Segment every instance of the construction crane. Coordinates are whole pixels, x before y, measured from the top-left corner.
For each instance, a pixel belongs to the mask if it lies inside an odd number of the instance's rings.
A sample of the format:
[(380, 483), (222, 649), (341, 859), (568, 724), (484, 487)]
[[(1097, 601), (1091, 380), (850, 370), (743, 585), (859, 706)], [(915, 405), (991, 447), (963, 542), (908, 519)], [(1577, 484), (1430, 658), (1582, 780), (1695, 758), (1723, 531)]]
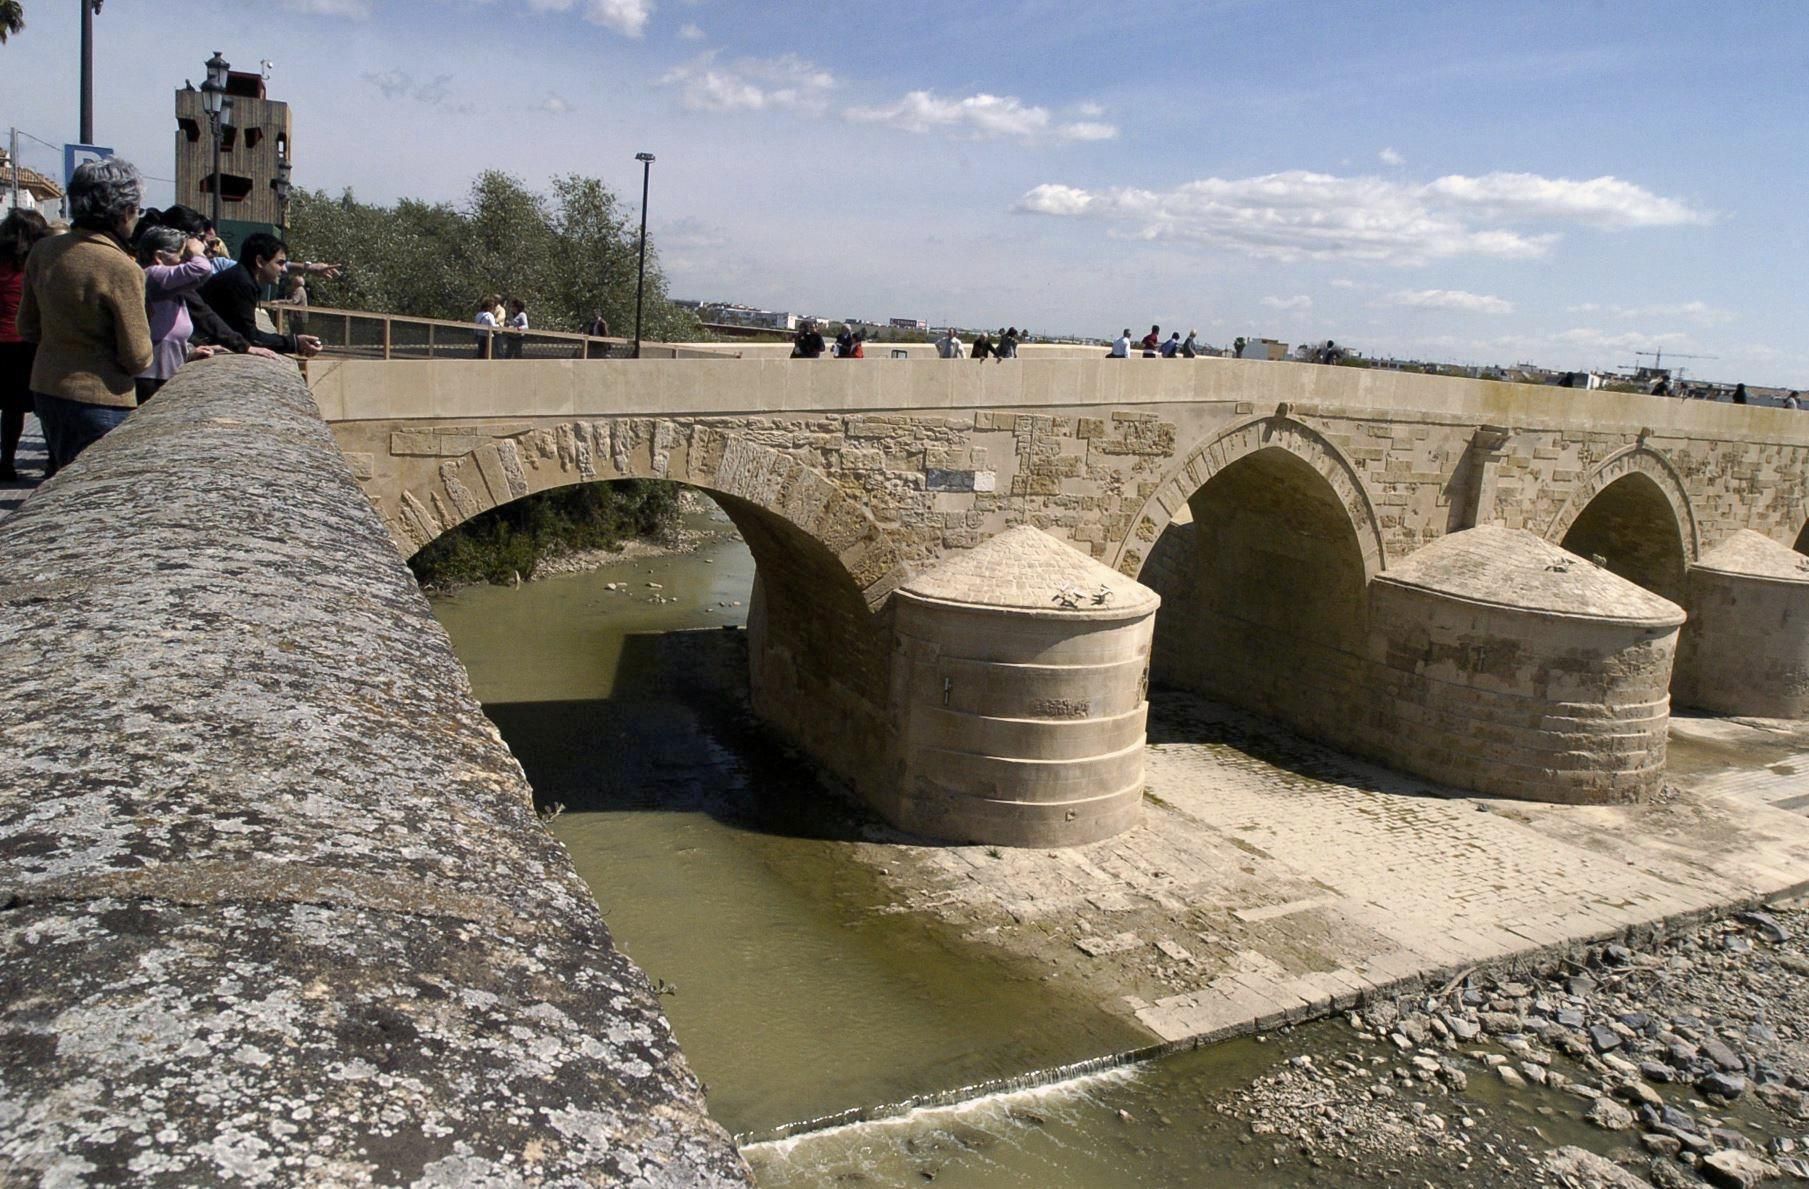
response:
[[(1634, 351), (1635, 357), (1652, 356), (1654, 361), (1651, 366), (1653, 371), (1662, 371), (1662, 362), (1665, 352), (1661, 349), (1656, 351)], [(1697, 354), (1692, 354), (1673, 352), (1671, 358), (1706, 359), (1715, 359), (1719, 356)], [(1625, 365), (1629, 370), (1637, 372), (1644, 365)]]

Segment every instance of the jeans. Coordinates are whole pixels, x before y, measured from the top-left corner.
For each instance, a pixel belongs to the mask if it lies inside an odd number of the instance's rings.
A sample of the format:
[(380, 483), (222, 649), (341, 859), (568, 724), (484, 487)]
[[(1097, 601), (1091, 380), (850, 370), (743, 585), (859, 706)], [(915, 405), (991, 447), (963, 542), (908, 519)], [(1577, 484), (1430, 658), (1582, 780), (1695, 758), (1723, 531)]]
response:
[(33, 393), (35, 410), (40, 422), (52, 464), (59, 469), (65, 467), (87, 447), (124, 421), (133, 409), (84, 403), (41, 393)]

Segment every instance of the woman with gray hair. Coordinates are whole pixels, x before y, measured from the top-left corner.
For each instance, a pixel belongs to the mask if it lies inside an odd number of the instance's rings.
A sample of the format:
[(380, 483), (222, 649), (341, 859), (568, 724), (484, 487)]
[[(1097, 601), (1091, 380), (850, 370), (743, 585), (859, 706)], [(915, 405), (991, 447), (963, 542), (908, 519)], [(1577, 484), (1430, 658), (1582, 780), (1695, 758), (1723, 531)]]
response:
[(140, 230), (137, 257), (145, 272), (146, 305), (154, 356), (151, 366), (135, 377), (137, 404), (144, 404), (188, 360), (208, 357), (224, 348), (190, 345), (195, 329), (185, 299), (214, 274), (212, 264), (201, 241), (169, 226), (147, 226)]
[(137, 169), (118, 158), (89, 162), (75, 170), (67, 192), (74, 225), (70, 233), (40, 242), (30, 253), (17, 321), (20, 337), (39, 343), (30, 380), (34, 402), (53, 464), (60, 469), (125, 418), (136, 405), (135, 377), (153, 364), (153, 348), (146, 306), (145, 278), (126, 246), (138, 218), (143, 186)]

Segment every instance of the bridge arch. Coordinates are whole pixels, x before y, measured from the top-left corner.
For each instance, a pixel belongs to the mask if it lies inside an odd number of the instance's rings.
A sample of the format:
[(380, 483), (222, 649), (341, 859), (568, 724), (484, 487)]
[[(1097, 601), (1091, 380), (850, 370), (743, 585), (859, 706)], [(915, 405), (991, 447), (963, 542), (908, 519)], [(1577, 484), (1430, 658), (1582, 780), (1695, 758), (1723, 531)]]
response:
[(1545, 538), (1585, 557), (1601, 557), (1612, 572), (1675, 602), (1684, 602), (1686, 570), (1700, 552), (1699, 532), (1689, 496), (1678, 472), (1663, 455), (1641, 443), (1611, 454), (1576, 488), (1547, 531)]
[(646, 417), (571, 422), (485, 441), (459, 457), (443, 460), (429, 484), (404, 491), (391, 518), (391, 530), (408, 555), (475, 515), (535, 493), (578, 484), (640, 478), (669, 480), (697, 488), (714, 499), (734, 523), (756, 561), (756, 578), (749, 611), (750, 690), (754, 709), (763, 719), (862, 792), (883, 785), (890, 642), (879, 609), (903, 575), (895, 546), (859, 500), (796, 458), (752, 439), (711, 426)]
[(447, 531), (488, 510), (538, 492), (590, 482), (637, 478), (669, 480), (697, 488), (719, 499), (732, 518), (759, 510), (785, 525), (771, 527), (774, 538), (788, 537), (787, 528), (827, 550), (870, 611), (877, 610), (903, 576), (894, 545), (860, 501), (848, 497), (838, 485), (784, 452), (712, 426), (645, 418), (579, 421), (494, 439), (441, 463), (432, 482), (403, 491), (391, 517), (392, 533), (409, 556)]
[(1142, 569), (1142, 580), (1163, 595), (1152, 648), (1152, 679), (1270, 716), (1312, 736), (1341, 743), (1357, 696), (1368, 632), (1368, 581), (1382, 567), (1381, 535), (1359, 478), (1329, 443), (1303, 426), (1258, 422), (1232, 430), (1196, 452), (1183, 472), (1195, 486), (1158, 536)]
[(1366, 579), (1387, 568), (1381, 523), (1358, 468), (1328, 437), (1290, 416), (1278, 414), (1235, 423), (1194, 448), (1169, 474), (1139, 512), (1130, 537), (1121, 544), (1112, 566), (1129, 576), (1138, 577), (1167, 526), (1218, 473), (1259, 451), (1280, 451), (1293, 456), (1316, 472), (1329, 486), (1355, 533)]

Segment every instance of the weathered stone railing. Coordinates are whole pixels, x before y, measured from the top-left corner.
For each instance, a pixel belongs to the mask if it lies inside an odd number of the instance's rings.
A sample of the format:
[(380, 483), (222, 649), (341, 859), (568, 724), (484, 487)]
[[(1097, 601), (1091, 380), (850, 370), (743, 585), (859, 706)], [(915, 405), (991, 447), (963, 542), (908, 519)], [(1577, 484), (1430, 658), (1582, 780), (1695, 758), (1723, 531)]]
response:
[(197, 364), (0, 525), (0, 1183), (744, 1184), (748, 1176), (727, 1135), (711, 1121), (644, 976), (619, 952), (565, 852), (537, 821), (523, 774), (475, 703), (462, 670), (292, 368), (243, 357)]

